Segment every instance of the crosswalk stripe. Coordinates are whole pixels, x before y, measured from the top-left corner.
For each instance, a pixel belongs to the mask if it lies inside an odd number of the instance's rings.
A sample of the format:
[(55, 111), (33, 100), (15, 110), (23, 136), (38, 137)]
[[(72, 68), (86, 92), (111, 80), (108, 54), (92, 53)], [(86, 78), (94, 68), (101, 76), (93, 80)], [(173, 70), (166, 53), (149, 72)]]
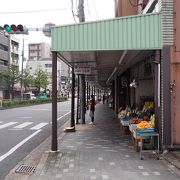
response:
[(23, 123), (17, 126), (16, 126), (12, 128), (19, 129), (20, 129), (25, 127), (33, 123), (34, 122), (27, 122)]
[(38, 130), (47, 125), (49, 123), (39, 123), (39, 124), (29, 129), (34, 130)]
[(0, 129), (2, 129), (15, 124), (18, 122), (10, 122), (2, 125), (0, 125)]

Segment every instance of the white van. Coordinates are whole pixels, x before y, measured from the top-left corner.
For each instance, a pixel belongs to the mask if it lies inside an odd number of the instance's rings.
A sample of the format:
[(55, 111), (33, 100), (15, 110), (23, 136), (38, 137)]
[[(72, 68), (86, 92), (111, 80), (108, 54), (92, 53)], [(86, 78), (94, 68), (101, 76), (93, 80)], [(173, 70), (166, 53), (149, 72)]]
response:
[(24, 93), (23, 96), (24, 101), (25, 100), (29, 100), (36, 99), (35, 95), (32, 93)]

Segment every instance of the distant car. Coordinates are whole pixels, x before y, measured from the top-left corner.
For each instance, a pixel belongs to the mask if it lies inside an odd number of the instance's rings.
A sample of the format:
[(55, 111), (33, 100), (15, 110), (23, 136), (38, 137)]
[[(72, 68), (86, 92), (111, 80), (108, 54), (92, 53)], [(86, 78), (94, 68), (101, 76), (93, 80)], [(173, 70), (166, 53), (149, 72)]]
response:
[(26, 100), (31, 100), (36, 99), (35, 94), (31, 93), (24, 93), (23, 95), (23, 99)]
[(47, 98), (47, 95), (45, 94), (40, 94), (36, 95), (36, 98), (39, 99), (43, 99)]

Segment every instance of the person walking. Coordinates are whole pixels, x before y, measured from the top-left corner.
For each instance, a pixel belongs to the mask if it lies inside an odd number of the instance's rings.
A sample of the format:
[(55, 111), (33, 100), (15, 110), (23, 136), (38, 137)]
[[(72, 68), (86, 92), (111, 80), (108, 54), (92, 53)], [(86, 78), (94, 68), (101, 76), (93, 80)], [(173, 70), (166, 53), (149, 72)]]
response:
[(94, 116), (95, 106), (96, 104), (95, 99), (93, 95), (91, 95), (91, 98), (89, 102), (90, 107), (90, 111), (89, 114), (91, 118), (91, 120), (90, 124), (94, 124)]
[(103, 105), (105, 103), (106, 97), (104, 93), (103, 96)]

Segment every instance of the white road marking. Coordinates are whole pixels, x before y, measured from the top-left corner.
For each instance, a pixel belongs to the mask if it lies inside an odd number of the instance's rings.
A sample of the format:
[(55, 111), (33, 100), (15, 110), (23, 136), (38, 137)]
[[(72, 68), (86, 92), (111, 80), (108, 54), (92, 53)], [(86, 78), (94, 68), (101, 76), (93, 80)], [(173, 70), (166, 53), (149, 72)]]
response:
[(90, 172), (96, 172), (96, 170), (94, 169), (90, 169)]
[(115, 162), (110, 162), (110, 165), (113, 166), (115, 165)]
[(74, 164), (70, 163), (72, 164), (69, 164), (69, 168), (74, 168)]
[(18, 118), (25, 119), (31, 119), (33, 117), (20, 117)]
[(104, 159), (102, 157), (98, 157), (98, 160), (102, 161)]
[(145, 176), (149, 176), (149, 173), (147, 172), (143, 172), (141, 173)]
[(0, 129), (2, 129), (15, 124), (18, 122), (10, 122), (5, 124), (4, 124), (0, 126)]
[(144, 169), (144, 167), (142, 166), (138, 166), (139, 169)]
[(109, 179), (109, 176), (107, 175), (102, 175), (102, 178), (105, 179)]
[(67, 169), (63, 169), (63, 172), (66, 173), (70, 170)]
[(58, 119), (57, 117), (57, 121), (58, 121), (70, 113), (71, 111), (68, 112), (64, 114), (64, 115), (59, 117)]
[(38, 130), (47, 125), (49, 123), (39, 123), (39, 124), (29, 129), (34, 130)]
[(34, 122), (26, 122), (24, 123), (19, 125), (12, 128), (19, 129), (24, 128), (25, 127), (33, 123)]
[(155, 176), (156, 174), (157, 176), (161, 175), (160, 172), (153, 172)]
[(11, 149), (6, 153), (4, 155), (0, 156), (0, 162), (4, 160), (5, 158), (9, 156), (14, 152), (20, 147), (24, 144), (30, 139), (36, 135), (40, 132), (42, 131), (40, 130), (39, 130), (35, 132), (26, 138)]
[(96, 176), (92, 176), (89, 178), (93, 179), (97, 179), (97, 177)]
[(64, 117), (65, 116), (61, 116), (56, 120), (58, 121)]

